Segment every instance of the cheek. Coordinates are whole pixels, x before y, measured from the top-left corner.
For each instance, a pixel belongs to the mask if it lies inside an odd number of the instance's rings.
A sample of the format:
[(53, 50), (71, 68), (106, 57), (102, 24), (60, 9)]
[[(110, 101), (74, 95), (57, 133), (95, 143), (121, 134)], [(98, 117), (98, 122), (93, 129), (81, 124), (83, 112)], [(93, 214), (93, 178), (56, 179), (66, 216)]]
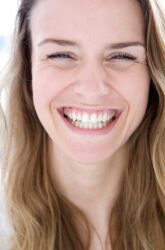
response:
[(121, 95), (123, 96), (128, 107), (127, 116), (129, 123), (129, 129), (132, 133), (138, 126), (142, 121), (145, 114), (148, 102), (150, 83), (150, 78), (148, 73), (146, 69), (139, 71), (139, 74), (135, 73), (131, 75), (130, 76), (129, 78), (125, 77), (124, 83), (121, 88), (120, 90)]
[(127, 74), (128, 73), (122, 75), (122, 79), (120, 78), (119, 82), (118, 80), (118, 85), (121, 96), (124, 98), (128, 105), (134, 107), (135, 109), (141, 107), (146, 106), (148, 101), (149, 90), (150, 84), (150, 77), (148, 72), (147, 67), (141, 66), (140, 64), (140, 66), (136, 68)]
[(131, 135), (138, 127), (141, 123), (144, 117), (146, 110), (148, 102), (149, 91), (150, 83), (150, 78), (148, 73), (147, 70), (142, 69), (142, 70), (137, 71), (127, 74), (123, 75), (122, 79), (120, 74), (120, 80), (118, 77), (118, 82), (116, 82), (116, 90), (123, 99), (126, 105), (123, 116), (123, 127), (122, 131), (123, 135), (123, 141), (127, 141), (128, 139)]
[(35, 109), (38, 117), (42, 125), (49, 135), (49, 131), (52, 131), (52, 127), (51, 110), (51, 102), (56, 95), (56, 90), (53, 85), (52, 82), (51, 78), (43, 74), (44, 73), (38, 74), (40, 73), (35, 74), (33, 73), (32, 87), (33, 93), (33, 100)]
[(135, 83), (135, 88), (133, 92), (134, 92), (132, 96), (132, 102), (135, 103), (137, 109), (141, 107), (143, 113), (143, 111), (145, 112), (148, 102), (149, 93), (150, 85), (150, 79), (149, 75), (147, 71), (145, 71), (140, 73), (142, 74), (133, 78)]
[(58, 73), (57, 75), (53, 70), (49, 69), (46, 70), (42, 68), (41, 70), (33, 70), (33, 78), (32, 82), (33, 96), (34, 103), (37, 105), (42, 106), (42, 108), (46, 107), (54, 97), (56, 97), (61, 91), (64, 87), (64, 85), (65, 79), (61, 78)]
[(34, 105), (38, 112), (40, 109), (43, 113), (45, 109), (45, 107), (46, 109), (51, 98), (51, 92), (49, 88), (49, 86), (43, 87), (43, 85), (37, 82), (33, 81), (32, 85), (33, 91), (33, 99)]

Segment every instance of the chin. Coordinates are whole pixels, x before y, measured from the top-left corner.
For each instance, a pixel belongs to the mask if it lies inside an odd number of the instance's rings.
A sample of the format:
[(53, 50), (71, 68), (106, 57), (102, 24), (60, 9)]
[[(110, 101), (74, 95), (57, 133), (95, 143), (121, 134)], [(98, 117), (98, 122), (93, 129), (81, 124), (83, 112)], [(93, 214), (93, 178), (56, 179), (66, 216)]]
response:
[(104, 154), (96, 152), (81, 152), (83, 151), (79, 152), (68, 153), (68, 157), (74, 161), (84, 164), (98, 164), (107, 160), (110, 159), (113, 154), (112, 151), (110, 154), (110, 152), (106, 154), (104, 151)]

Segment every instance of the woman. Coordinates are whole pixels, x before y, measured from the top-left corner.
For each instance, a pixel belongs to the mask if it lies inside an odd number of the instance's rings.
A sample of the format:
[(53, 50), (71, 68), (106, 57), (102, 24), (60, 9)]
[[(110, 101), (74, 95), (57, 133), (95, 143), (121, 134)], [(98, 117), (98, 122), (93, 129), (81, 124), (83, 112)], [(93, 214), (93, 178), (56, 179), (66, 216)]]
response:
[(6, 120), (6, 147), (3, 161), (7, 207), (13, 230), (11, 238), (11, 250), (74, 250), (98, 250), (102, 249), (137, 250), (165, 250), (165, 172), (164, 168), (165, 160), (164, 154), (165, 108), (165, 45), (164, 41), (165, 29), (165, 22), (159, 1), (113, 0), (96, 1), (52, 0), (42, 1), (22, 0), (18, 13), (16, 27), (15, 39), (10, 71), (6, 80), (9, 84), (9, 91), (8, 116)]

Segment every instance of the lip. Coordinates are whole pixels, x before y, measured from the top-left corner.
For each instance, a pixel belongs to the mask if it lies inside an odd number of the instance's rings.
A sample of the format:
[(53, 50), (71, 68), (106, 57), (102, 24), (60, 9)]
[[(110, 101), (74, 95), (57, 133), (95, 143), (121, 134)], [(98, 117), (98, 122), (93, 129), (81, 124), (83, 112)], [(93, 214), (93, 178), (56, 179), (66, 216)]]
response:
[[(80, 135), (90, 135), (88, 136), (97, 135), (103, 135), (108, 133), (112, 130), (119, 119), (122, 113), (122, 111), (120, 110), (114, 109), (112, 109), (116, 111), (116, 116), (114, 120), (114, 121), (111, 122), (108, 126), (101, 129), (81, 129), (71, 124), (64, 116), (64, 107), (62, 108), (57, 109), (59, 115), (62, 120), (67, 128), (69, 128), (69, 130)], [(104, 109), (99, 109), (102, 110)]]
[(64, 107), (57, 108), (58, 113), (61, 113), (59, 114), (64, 115), (64, 108), (70, 108), (77, 111), (91, 113), (96, 112), (96, 113), (101, 111), (105, 112), (103, 111), (114, 111), (118, 114), (117, 115), (121, 113), (123, 111), (120, 109), (106, 107), (96, 108), (90, 108), (92, 107), (88, 108), (79, 106), (80, 107), (76, 106), (66, 106)]

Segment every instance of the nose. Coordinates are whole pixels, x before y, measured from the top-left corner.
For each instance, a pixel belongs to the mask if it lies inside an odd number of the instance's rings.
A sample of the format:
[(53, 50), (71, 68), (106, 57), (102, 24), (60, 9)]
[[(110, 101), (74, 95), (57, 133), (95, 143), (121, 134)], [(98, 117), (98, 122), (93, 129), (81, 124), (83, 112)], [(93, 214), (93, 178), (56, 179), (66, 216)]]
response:
[(108, 79), (107, 74), (103, 66), (99, 64), (94, 63), (94, 64), (91, 63), (90, 65), (88, 62), (88, 65), (84, 65), (79, 72), (77, 80), (74, 86), (74, 90), (76, 94), (83, 96), (89, 99), (92, 99), (105, 96), (109, 94), (109, 89), (110, 87), (108, 83)]

